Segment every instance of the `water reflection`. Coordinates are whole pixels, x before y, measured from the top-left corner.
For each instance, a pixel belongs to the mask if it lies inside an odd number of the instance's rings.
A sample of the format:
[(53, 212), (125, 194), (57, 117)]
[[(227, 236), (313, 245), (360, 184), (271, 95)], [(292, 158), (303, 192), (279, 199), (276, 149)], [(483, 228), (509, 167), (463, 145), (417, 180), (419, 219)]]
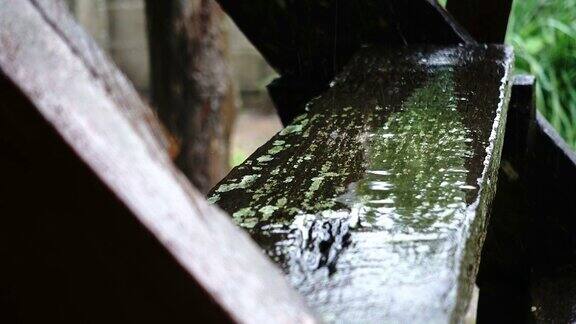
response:
[(463, 217), (466, 207), (464, 186), (466, 182), (467, 171), (465, 167), (466, 158), (471, 156), (472, 152), (469, 146), (469, 132), (464, 125), (458, 111), (451, 69), (444, 68), (423, 87), (414, 92), (404, 103), (401, 110), (390, 115), (385, 124), (368, 135), (368, 140), (364, 142), (367, 170), (363, 178), (350, 188), (352, 192), (338, 199), (347, 204), (360, 220), (360, 227), (375, 227), (388, 230), (391, 235), (411, 233), (441, 233), (452, 228)]

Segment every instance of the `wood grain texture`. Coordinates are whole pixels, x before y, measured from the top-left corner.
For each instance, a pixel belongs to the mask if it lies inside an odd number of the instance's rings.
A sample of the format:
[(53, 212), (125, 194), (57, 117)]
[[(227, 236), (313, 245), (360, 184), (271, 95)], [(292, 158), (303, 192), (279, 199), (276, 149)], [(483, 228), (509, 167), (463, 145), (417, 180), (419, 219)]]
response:
[(231, 214), (284, 270), (294, 286), (307, 297), (309, 304), (329, 322), (460, 322), (465, 313), (476, 274), (487, 221), (487, 215), (495, 190), (504, 132), (513, 60), (511, 50), (504, 46), (470, 46), (453, 47), (411, 47), (395, 50), (372, 47), (359, 53), (332, 84), (328, 91), (308, 104), (307, 111), (269, 141), (214, 189), (209, 199)]
[[(0, 161), (1, 195), (0, 199), (2, 274), (0, 299), (4, 313), (23, 322), (53, 321), (64, 322), (187, 322), (198, 320), (260, 323), (268, 321), (289, 323), (314, 321), (297, 294), (292, 291), (276, 269), (241, 230), (237, 229), (224, 213), (210, 206), (173, 165), (167, 152), (156, 139), (151, 125), (158, 123), (143, 108), (143, 104), (113, 65), (90, 48), (73, 44), (94, 44), (82, 33), (70, 26), (61, 6), (52, 1), (2, 0), (0, 4), (0, 148), (3, 152)], [(79, 33), (70, 38), (64, 36), (75, 30)], [(121, 82), (118, 88), (109, 88), (115, 81)]]

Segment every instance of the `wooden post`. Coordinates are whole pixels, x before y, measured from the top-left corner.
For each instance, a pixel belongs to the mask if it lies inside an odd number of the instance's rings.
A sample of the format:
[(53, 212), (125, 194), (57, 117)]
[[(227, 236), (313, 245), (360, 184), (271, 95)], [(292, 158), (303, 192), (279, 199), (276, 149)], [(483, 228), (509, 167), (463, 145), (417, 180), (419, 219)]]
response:
[(235, 113), (235, 106), (229, 69), (227, 63), (227, 46), (223, 23), (223, 13), (216, 2), (211, 0), (163, 1), (146, 1), (146, 9), (148, 22), (151, 65), (151, 87), (152, 99), (159, 115), (179, 144), (179, 149), (176, 155), (176, 162), (186, 175), (204, 194), (229, 171), (230, 132)]
[(511, 85), (513, 54), (509, 47), (475, 45), (442, 47), (426, 45), (392, 49), (380, 47), (365, 48), (355, 56), (326, 92), (307, 104), (307, 110), (242, 164), (234, 169), (220, 185), (214, 188), (209, 199), (231, 214), (287, 273), (291, 282), (307, 299), (310, 305), (328, 322), (427, 323), (461, 323), (470, 304), (491, 204), (495, 193)]

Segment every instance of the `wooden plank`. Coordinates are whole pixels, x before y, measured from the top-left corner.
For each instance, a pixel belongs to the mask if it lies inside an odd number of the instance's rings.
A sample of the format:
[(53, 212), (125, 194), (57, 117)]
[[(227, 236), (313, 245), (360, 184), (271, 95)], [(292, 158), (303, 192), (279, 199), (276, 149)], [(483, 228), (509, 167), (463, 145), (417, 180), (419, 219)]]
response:
[(217, 0), (220, 4), (270, 64), (282, 77), (274, 83), (270, 92), (282, 118), (286, 125), (296, 116), (303, 112), (304, 104), (327, 89), (329, 83), (341, 70), (359, 48), (365, 44), (378, 44), (388, 47), (395, 47), (423, 43), (443, 45), (474, 42), (464, 29), (459, 26), (435, 0), (384, 0), (345, 1), (337, 0), (321, 1), (309, 0), (284, 1), (254, 0), (249, 2), (232, 0)]
[(292, 283), (307, 299), (309, 303), (326, 321), (353, 322), (459, 322), (465, 313), (473, 286), (484, 236), (488, 210), (495, 191), (506, 116), (512, 54), (509, 48), (498, 46), (460, 46), (456, 47), (409, 47), (396, 50), (369, 47), (356, 56), (327, 92), (307, 105), (307, 113), (299, 117), (236, 169), (213, 190), (209, 199), (231, 214), (284, 270)]
[(475, 40), (481, 43), (489, 43), (500, 44), (504, 43), (508, 25), (508, 22), (512, 6), (513, 0), (449, 0), (446, 5), (447, 9), (454, 17), (471, 35)]
[[(0, 184), (0, 256), (2, 260), (0, 287), (1, 315), (26, 323), (48, 322), (164, 322), (177, 323), (194, 321), (277, 322), (313, 322), (313, 318), (273, 265), (261, 254), (256, 245), (219, 210), (210, 206), (173, 165), (167, 153), (152, 136), (141, 133), (151, 125), (145, 114), (127, 114), (124, 109), (139, 109), (145, 105), (127, 88), (109, 89), (108, 76), (115, 80), (121, 79), (111, 63), (92, 65), (57, 26), (61, 21), (48, 18), (45, 7), (34, 1), (0, 0)], [(121, 107), (117, 98), (136, 100), (137, 107)]]

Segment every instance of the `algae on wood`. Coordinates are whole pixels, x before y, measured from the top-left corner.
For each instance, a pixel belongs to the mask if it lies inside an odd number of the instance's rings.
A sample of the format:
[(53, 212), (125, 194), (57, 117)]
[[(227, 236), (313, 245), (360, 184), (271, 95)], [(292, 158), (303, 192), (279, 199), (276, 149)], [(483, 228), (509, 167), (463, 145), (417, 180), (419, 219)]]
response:
[(365, 48), (356, 56), (328, 91), (308, 104), (306, 113), (299, 117), (236, 169), (211, 192), (210, 199), (232, 215), (236, 222), (248, 230), (265, 251), (283, 268), (291, 282), (307, 299), (310, 305), (328, 321), (448, 322), (460, 320), (465, 313), (474, 281), (487, 220), (487, 211), (494, 193), (504, 130), (512, 55), (510, 49), (500, 46), (461, 46), (457, 47), (411, 47), (395, 50)]

